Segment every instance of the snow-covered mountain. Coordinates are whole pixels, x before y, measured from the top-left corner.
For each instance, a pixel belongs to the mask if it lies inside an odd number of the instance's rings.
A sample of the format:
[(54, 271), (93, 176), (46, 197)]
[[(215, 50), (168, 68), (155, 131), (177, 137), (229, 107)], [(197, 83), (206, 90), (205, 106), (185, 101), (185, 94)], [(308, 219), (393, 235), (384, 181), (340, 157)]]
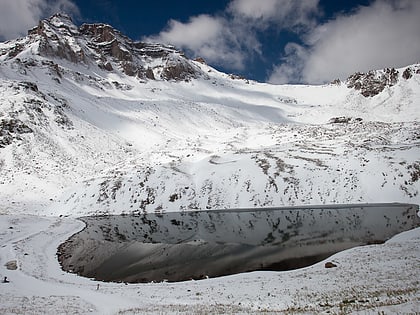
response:
[(61, 215), (76, 215), (100, 213), (132, 213), (267, 206), (360, 202), (401, 202), (420, 203), (420, 65), (354, 74), (346, 81), (317, 86), (263, 84), (219, 72), (200, 59), (190, 60), (174, 47), (133, 41), (106, 24), (85, 24), (77, 28), (66, 15), (55, 15), (28, 32), (28, 36), (0, 44), (0, 213), (17, 212)]

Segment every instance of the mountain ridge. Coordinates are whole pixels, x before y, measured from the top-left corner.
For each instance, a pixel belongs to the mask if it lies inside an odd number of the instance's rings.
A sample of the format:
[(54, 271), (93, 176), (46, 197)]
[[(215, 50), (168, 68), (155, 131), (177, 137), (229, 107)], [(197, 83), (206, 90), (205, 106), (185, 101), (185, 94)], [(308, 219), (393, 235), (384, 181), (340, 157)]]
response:
[(419, 125), (420, 67), (417, 63), (400, 69), (388, 69), (355, 74), (343, 83), (317, 86), (273, 85), (251, 81), (220, 72), (200, 61), (190, 60), (172, 46), (134, 42), (110, 26), (103, 24), (82, 24), (78, 29), (67, 16), (55, 15), (28, 32), (28, 36), (0, 44), (0, 161), (2, 213), (19, 212), (60, 215), (181, 211), (205, 209), (358, 202), (404, 202), (419, 203), (420, 143)]
[[(133, 41), (109, 25), (100, 23), (90, 24), (82, 24), (79, 28), (74, 25), (70, 17), (62, 14), (56, 14), (50, 18), (40, 21), (39, 25), (28, 31), (28, 36), (23, 38), (8, 52), (4, 50), (0, 52), (2, 56), (7, 52), (9, 59), (19, 57), (28, 46), (32, 46), (34, 53), (43, 57), (64, 59), (74, 63), (83, 63), (87, 66), (97, 66), (104, 70), (109, 71), (117, 70), (129, 76), (136, 77), (140, 80), (150, 79), (175, 80), (187, 80), (204, 75), (194, 64), (188, 62), (183, 53), (168, 45), (146, 43)], [(156, 59), (161, 62), (155, 67)]]

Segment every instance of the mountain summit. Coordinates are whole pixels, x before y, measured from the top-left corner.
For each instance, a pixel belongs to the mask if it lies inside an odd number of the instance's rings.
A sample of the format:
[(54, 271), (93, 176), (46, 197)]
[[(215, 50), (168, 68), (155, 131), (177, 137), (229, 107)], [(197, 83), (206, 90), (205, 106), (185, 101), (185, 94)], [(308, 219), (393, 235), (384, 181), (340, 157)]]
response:
[(89, 67), (98, 67), (107, 71), (118, 71), (141, 80), (187, 80), (205, 75), (201, 69), (187, 59), (183, 54), (172, 46), (137, 42), (131, 40), (109, 25), (103, 24), (83, 24), (79, 28), (75, 26), (69, 16), (61, 14), (57, 14), (48, 19), (40, 21), (39, 25), (28, 32), (28, 36), (12, 47), (7, 53), (9, 58), (19, 58), (30, 47), (32, 53), (51, 59), (63, 59), (75, 63), (80, 63)]
[(348, 80), (320, 86), (276, 85), (255, 82), (220, 72), (204, 63), (201, 59), (191, 60), (172, 46), (133, 41), (107, 24), (84, 24), (77, 28), (67, 15), (58, 14), (42, 21), (22, 38), (0, 43), (0, 195), (1, 213), (16, 212), (61, 215), (80, 215), (104, 213), (130, 213), (334, 203), (385, 202), (420, 203), (420, 142), (420, 65), (412, 65), (399, 69), (392, 68), (353, 74)]

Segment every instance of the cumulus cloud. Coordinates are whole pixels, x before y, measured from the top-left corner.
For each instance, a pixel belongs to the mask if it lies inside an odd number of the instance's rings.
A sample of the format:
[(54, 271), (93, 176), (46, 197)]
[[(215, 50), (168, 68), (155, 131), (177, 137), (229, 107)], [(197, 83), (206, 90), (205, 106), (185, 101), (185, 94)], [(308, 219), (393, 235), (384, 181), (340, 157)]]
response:
[(156, 36), (152, 36), (142, 39), (146, 41), (168, 43), (180, 48), (186, 50), (196, 56), (202, 57), (212, 63), (223, 65), (229, 65), (235, 69), (242, 69), (244, 66), (244, 61), (249, 50), (258, 51), (260, 45), (256, 40), (255, 36), (246, 32), (243, 28), (233, 24), (225, 18), (220, 16), (201, 15), (190, 18), (189, 22), (183, 23), (173, 20), (169, 21), (167, 28)]
[(70, 0), (60, 0), (56, 1), (48, 0), (15, 0), (11, 1), (5, 0), (7, 1), (0, 1), (0, 39), (4, 40), (18, 37), (26, 34), (27, 30), (37, 25), (40, 19), (44, 18), (58, 12), (65, 12), (71, 15), (78, 15), (79, 13), (78, 7)]
[(223, 13), (217, 16), (201, 15), (193, 17), (187, 22), (170, 21), (164, 31), (145, 40), (168, 43), (187, 51), (190, 55), (203, 57), (211, 64), (234, 70), (243, 70), (250, 61), (256, 56), (261, 59), (265, 58), (260, 36), (267, 31), (285, 31), (295, 33), (299, 38), (301, 43), (290, 43), (285, 46), (284, 53), (273, 68), (268, 80), (273, 83), (324, 83), (337, 78), (344, 79), (354, 71), (364, 71), (391, 66), (398, 67), (420, 61), (420, 0), (375, 0), (368, 6), (361, 6), (346, 14), (341, 14), (323, 24), (319, 24), (319, 19), (322, 15), (318, 0), (297, 1), (293, 0), (232, 0)]
[(267, 0), (263, 1), (247, 0), (233, 0), (229, 5), (229, 10), (233, 12), (234, 14), (241, 15), (248, 18), (257, 19), (268, 19), (274, 16), (276, 5), (277, 7), (277, 0)]
[(280, 64), (273, 68), (269, 81), (275, 83), (302, 82), (315, 83), (322, 83), (330, 81), (336, 78), (344, 79), (350, 74), (356, 71), (364, 71), (391, 66), (400, 67), (420, 61), (420, 1), (410, 0), (395, 1), (387, 0), (377, 0), (369, 6), (360, 7), (350, 14), (338, 16), (333, 20), (314, 28), (304, 39), (306, 45), (299, 45), (295, 44), (286, 46), (285, 54)]
[(264, 28), (274, 24), (278, 27), (282, 28), (295, 30), (302, 28), (307, 28), (313, 26), (320, 11), (318, 6), (319, 0), (307, 0), (303, 1), (289, 0), (266, 0), (262, 1), (258, 0), (233, 0), (228, 7), (228, 11), (232, 13), (234, 17), (250, 20), (257, 26)]
[(314, 23), (314, 18), (318, 13), (318, 0), (295, 1), (291, 0), (232, 0), (226, 8), (224, 13), (216, 16), (202, 15), (192, 17), (185, 23), (173, 20), (169, 21), (166, 29), (156, 35), (142, 38), (146, 41), (168, 43), (188, 52), (192, 55), (202, 57), (212, 64), (222, 66), (234, 70), (243, 70), (247, 62), (257, 55), (262, 55), (261, 44), (258, 38), (261, 32), (273, 25), (281, 28), (296, 29), (307, 28)]
[(289, 43), (284, 47), (285, 55), (282, 62), (279, 65), (275, 66), (270, 76), (268, 81), (275, 84), (296, 83), (300, 83), (304, 82), (303, 73), (305, 62), (308, 58), (308, 52), (306, 48), (298, 44), (294, 43)]

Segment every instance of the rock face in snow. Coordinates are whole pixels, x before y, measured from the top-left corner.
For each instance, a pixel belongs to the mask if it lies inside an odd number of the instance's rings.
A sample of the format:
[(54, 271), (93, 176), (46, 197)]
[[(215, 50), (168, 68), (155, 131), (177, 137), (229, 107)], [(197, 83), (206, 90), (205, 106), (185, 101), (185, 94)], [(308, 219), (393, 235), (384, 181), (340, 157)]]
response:
[[(366, 73), (358, 72), (350, 76), (347, 80), (347, 87), (356, 89), (354, 90), (359, 90), (362, 95), (366, 97), (370, 97), (375, 96), (382, 92), (386, 87), (391, 87), (398, 83), (399, 77), (399, 71), (393, 68), (387, 68), (381, 71), (370, 71)], [(412, 77), (413, 73), (420, 74), (420, 69), (417, 65), (413, 67), (407, 67), (404, 71), (402, 75), (402, 79), (408, 80)]]
[(43, 57), (64, 59), (74, 63), (82, 63), (88, 65), (96, 64), (100, 68), (110, 71), (117, 69), (129, 76), (137, 77), (142, 80), (159, 78), (165, 80), (189, 80), (205, 74), (182, 54), (171, 46), (138, 42), (133, 41), (110, 26), (105, 24), (84, 24), (77, 28), (73, 23), (70, 17), (62, 14), (57, 14), (48, 19), (40, 21), (39, 25), (28, 32), (28, 37), (24, 42), (14, 46), (8, 51), (3, 51), (2, 54), (7, 53), (9, 58), (15, 58), (29, 45), (37, 44), (37, 53)]
[(201, 60), (190, 60), (172, 46), (132, 41), (109, 25), (88, 23), (78, 27), (66, 16), (56, 14), (28, 32), (28, 36), (0, 44), (0, 205), (0, 213), (27, 210), (38, 213), (78, 215), (104, 213), (135, 213), (249, 207), (284, 206), (306, 204), (377, 202), (398, 202), (419, 203), (420, 110), (420, 65), (352, 75), (345, 85), (301, 86), (275, 86), (257, 83), (219, 72)]
[(21, 140), (20, 134), (29, 133), (33, 132), (31, 128), (21, 121), (17, 119), (9, 118), (11, 119), (6, 119), (0, 120), (0, 148), (2, 148), (12, 143), (13, 140), (16, 139)]

